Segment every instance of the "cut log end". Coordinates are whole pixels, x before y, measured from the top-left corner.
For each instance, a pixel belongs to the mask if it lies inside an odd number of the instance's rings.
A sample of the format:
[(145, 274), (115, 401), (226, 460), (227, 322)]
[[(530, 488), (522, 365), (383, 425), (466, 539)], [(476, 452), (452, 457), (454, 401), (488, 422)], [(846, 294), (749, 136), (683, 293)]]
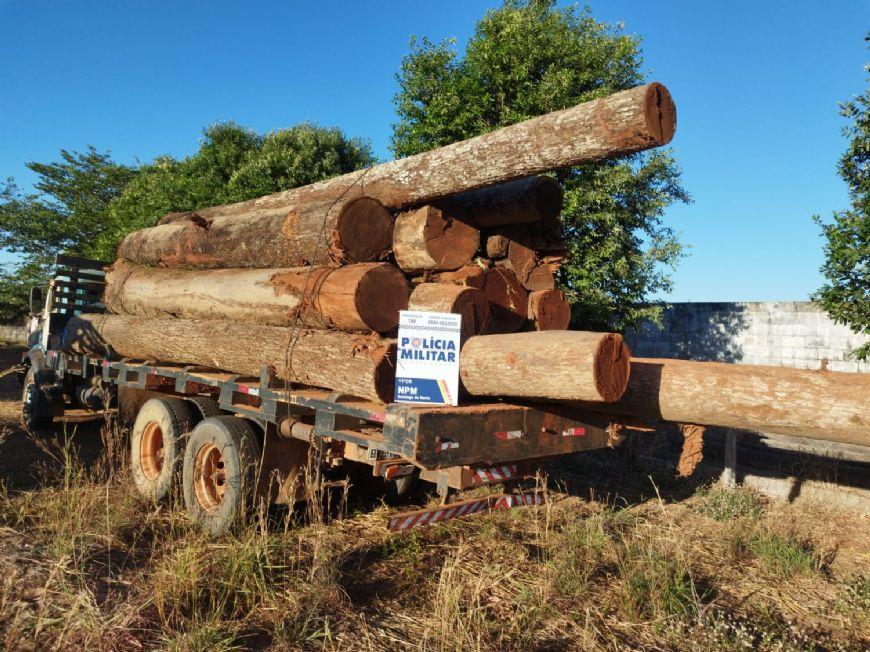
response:
[(397, 349), (396, 344), (393, 342), (383, 348), (379, 349), (375, 352), (374, 375), (374, 386), (379, 400), (384, 403), (389, 403), (393, 401), (394, 397), (396, 370)]
[(538, 182), (535, 187), (536, 204), (542, 221), (554, 220), (558, 218), (561, 212), (563, 203), (563, 192), (561, 186), (556, 180), (549, 177), (538, 177)]
[(411, 295), (408, 307), (413, 310), (452, 313), (461, 315), (461, 326), (463, 338), (482, 333), (487, 329), (490, 318), (490, 310), (483, 291), (477, 288), (459, 285), (440, 283), (422, 283), (415, 288)]
[(501, 268), (493, 268), (485, 271), (483, 289), (490, 306), (492, 317), (488, 333), (510, 333), (521, 329), (526, 322), (528, 313), (528, 293), (518, 280), (512, 271)]
[(565, 295), (561, 290), (546, 289), (538, 291), (531, 292), (529, 296), (529, 319), (533, 321), (536, 330), (567, 330), (570, 320), (570, 305)]
[(334, 248), (339, 250), (336, 255), (340, 262), (354, 263), (380, 260), (388, 253), (391, 247), (393, 228), (393, 219), (389, 211), (376, 199), (369, 197), (359, 197), (345, 204), (342, 208), (336, 226)]
[(654, 139), (655, 144), (659, 146), (670, 142), (676, 130), (676, 109), (675, 104), (668, 90), (661, 84), (656, 82), (649, 85), (646, 92), (644, 109), (647, 128)]
[(619, 400), (627, 390), (630, 373), (630, 362), (631, 352), (620, 334), (610, 333), (602, 337), (595, 353), (595, 384), (602, 401), (612, 403)]
[(355, 307), (363, 322), (374, 331), (382, 333), (387, 332), (399, 325), (399, 311), (407, 309), (410, 290), (407, 280), (402, 272), (391, 265), (372, 265), (360, 280), (355, 300)]
[(470, 262), (480, 245), (480, 234), (478, 229), (460, 216), (445, 202), (444, 206), (425, 205), (417, 209), (399, 214), (396, 220), (393, 235), (393, 248), (396, 260), (400, 267), (407, 272), (426, 270), (454, 270)]

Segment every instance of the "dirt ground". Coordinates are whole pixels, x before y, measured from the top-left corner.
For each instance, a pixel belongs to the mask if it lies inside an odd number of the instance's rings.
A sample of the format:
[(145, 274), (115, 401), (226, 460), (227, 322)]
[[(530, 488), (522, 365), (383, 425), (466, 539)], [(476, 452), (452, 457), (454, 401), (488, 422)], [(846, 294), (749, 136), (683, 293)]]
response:
[[(332, 496), (331, 507), (315, 502), (294, 512), (259, 512), (244, 529), (213, 541), (192, 529), (180, 504), (154, 505), (135, 497), (122, 464), (123, 433), (92, 424), (32, 435), (18, 425), (19, 386), (13, 375), (0, 380), (0, 642), (9, 649), (170, 649), (179, 650), (282, 649), (423, 649), (440, 650), (667, 649), (861, 650), (870, 648), (870, 524), (865, 517), (820, 505), (771, 502), (747, 490), (726, 491), (638, 463), (630, 448), (586, 453), (545, 468), (550, 501), (544, 506), (483, 514), (401, 534), (390, 534), (384, 526), (393, 509), (369, 491)], [(16, 360), (17, 350), (0, 350), (0, 370)], [(423, 492), (414, 499), (420, 506), (434, 499)]]

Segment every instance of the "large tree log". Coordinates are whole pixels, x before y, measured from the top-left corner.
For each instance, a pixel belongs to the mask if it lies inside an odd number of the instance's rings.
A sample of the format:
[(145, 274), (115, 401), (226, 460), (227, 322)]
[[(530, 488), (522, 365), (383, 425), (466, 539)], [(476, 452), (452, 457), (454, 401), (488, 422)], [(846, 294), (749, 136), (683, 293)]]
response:
[(566, 330), (570, 322), (571, 312), (570, 305), (563, 291), (554, 289), (545, 289), (530, 293), (528, 302), (529, 318), (533, 323), (535, 329), (540, 331), (549, 330)]
[(396, 217), (393, 236), (393, 249), (397, 264), (407, 272), (427, 270), (454, 270), (470, 262), (480, 245), (480, 237), (478, 229), (448, 210), (428, 205), (402, 213)]
[(793, 368), (663, 359), (633, 358), (630, 385), (620, 402), (607, 405), (583, 404), (583, 407), (639, 417), (646, 419), (719, 426), (786, 435), (792, 435), (866, 446), (870, 445), (870, 374), (802, 370)]
[(472, 221), (482, 228), (504, 225), (530, 223), (557, 219), (561, 210), (563, 199), (562, 189), (558, 182), (550, 177), (530, 177), (460, 194), (454, 199)]
[(277, 377), (296, 383), (326, 388), (351, 395), (382, 402), (392, 401), (395, 372), (395, 342), (371, 336), (355, 335), (335, 331), (309, 330), (209, 320), (157, 319), (107, 314), (103, 315), (81, 315), (73, 318), (67, 326), (64, 348), (68, 352), (115, 356), (166, 363), (198, 365), (246, 375), (259, 376), (263, 364), (272, 367)]
[(462, 333), (464, 338), (483, 333), (488, 327), (490, 319), (490, 309), (484, 293), (481, 289), (467, 286), (438, 283), (422, 283), (415, 288), (411, 294), (408, 304), (408, 310), (440, 312), (460, 314)]
[(187, 270), (133, 266), (119, 260), (107, 274), (104, 302), (110, 312), (151, 317), (177, 317), (191, 319), (219, 319), (279, 326), (299, 324), (315, 328), (332, 328), (386, 332), (398, 326), (399, 310), (407, 308), (409, 285), (400, 270), (386, 263), (364, 263), (337, 268), (320, 267), (308, 268)]
[(139, 264), (155, 266), (198, 268), (293, 267), (315, 264), (368, 262), (382, 258), (390, 251), (393, 225), (393, 218), (380, 202), (368, 196), (348, 199), (307, 202), (300, 200), (289, 203), (280, 211), (252, 211), (238, 215), (204, 211), (168, 215), (158, 226), (133, 232), (123, 239), (118, 249), (118, 257)]
[(464, 387), (471, 395), (486, 396), (507, 396), (546, 399), (616, 401), (623, 395), (629, 380), (630, 352), (619, 334), (570, 331), (549, 331), (472, 337), (463, 347), (460, 356), (460, 376)]
[(676, 109), (669, 93), (661, 84), (651, 83), (535, 118), (470, 139), (303, 187), (277, 193), (249, 201), (197, 210), (204, 219), (218, 216), (285, 215), (300, 203), (363, 195), (374, 197), (390, 208), (399, 209), (430, 202), (436, 199), (561, 168), (602, 160), (667, 144), (673, 136), (676, 126)]

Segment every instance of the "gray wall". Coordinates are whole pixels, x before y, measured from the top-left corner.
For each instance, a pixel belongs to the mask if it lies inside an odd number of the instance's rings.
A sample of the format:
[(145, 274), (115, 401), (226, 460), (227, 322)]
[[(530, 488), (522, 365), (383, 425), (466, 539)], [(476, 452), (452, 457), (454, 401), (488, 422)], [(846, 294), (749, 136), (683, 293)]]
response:
[(21, 345), (26, 344), (26, 327), (17, 325), (8, 325), (0, 324), (0, 342), (3, 342), (11, 344), (17, 344)]
[(850, 332), (848, 327), (834, 323), (826, 313), (810, 302), (747, 302), (743, 303), (673, 303), (664, 311), (662, 331), (652, 324), (642, 324), (636, 332), (627, 332), (626, 339), (634, 354), (640, 357), (664, 357), (818, 369), (824, 357), (828, 360), (827, 368), (833, 371), (870, 372), (870, 363), (861, 363), (847, 359), (847, 353), (869, 339)]

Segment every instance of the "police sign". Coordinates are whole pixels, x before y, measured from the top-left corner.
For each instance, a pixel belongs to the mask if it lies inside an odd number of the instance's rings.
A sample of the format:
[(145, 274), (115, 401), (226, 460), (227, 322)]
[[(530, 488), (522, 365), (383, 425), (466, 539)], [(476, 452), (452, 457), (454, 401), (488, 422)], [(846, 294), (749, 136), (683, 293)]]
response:
[(433, 405), (458, 405), (458, 388), (461, 318), (459, 314), (412, 311), (401, 311), (400, 316), (395, 394), (394, 400), (398, 402)]

